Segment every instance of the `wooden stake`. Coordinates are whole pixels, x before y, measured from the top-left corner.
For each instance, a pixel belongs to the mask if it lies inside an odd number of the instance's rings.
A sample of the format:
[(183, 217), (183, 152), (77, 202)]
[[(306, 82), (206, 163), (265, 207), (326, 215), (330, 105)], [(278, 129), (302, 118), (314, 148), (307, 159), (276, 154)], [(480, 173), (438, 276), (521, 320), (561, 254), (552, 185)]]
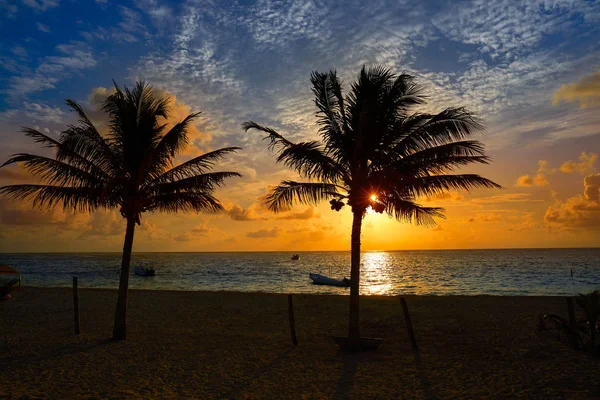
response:
[(290, 293), (288, 296), (288, 308), (289, 320), (291, 336), (293, 345), (297, 347), (298, 343), (296, 335), (295, 322), (293, 306), (292, 296)]
[(74, 330), (75, 334), (79, 334), (80, 332), (80, 328), (79, 307), (78, 288), (77, 281), (77, 277), (73, 276), (73, 298), (74, 320)]
[(414, 333), (411, 316), (405, 299), (402, 296), (400, 299), (402, 306), (403, 310), (409, 338), (411, 342), (413, 350), (418, 353), (420, 351), (419, 350)]

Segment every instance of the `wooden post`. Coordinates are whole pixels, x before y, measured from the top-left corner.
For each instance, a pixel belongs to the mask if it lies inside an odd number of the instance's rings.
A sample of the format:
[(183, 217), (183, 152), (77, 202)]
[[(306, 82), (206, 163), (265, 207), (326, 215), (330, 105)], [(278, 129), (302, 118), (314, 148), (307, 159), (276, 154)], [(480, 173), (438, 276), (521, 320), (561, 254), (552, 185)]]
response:
[(413, 350), (418, 353), (419, 349), (416, 340), (412, 324), (412, 320), (409, 311), (406, 301), (402, 296), (400, 299), (402, 306), (403, 310), (409, 338), (411, 342)]
[(293, 345), (297, 347), (298, 343), (296, 335), (295, 323), (293, 305), (292, 296), (290, 293), (288, 296), (288, 308), (289, 320), (291, 336)]
[(568, 296), (567, 302), (569, 321), (569, 327), (570, 341), (573, 348), (577, 349), (579, 345), (579, 338), (576, 325), (575, 310), (574, 312), (573, 298)]
[(80, 333), (80, 329), (79, 306), (78, 289), (77, 282), (77, 277), (73, 276), (73, 298), (74, 320), (74, 330), (75, 334), (79, 334)]

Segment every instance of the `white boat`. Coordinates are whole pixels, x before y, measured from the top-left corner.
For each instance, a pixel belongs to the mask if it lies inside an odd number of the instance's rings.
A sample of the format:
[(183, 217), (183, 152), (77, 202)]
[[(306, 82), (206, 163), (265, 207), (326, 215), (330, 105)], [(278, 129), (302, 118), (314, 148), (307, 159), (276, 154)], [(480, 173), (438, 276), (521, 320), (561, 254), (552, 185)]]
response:
[(134, 270), (134, 274), (141, 276), (155, 276), (155, 270), (152, 268), (150, 267), (136, 266), (132, 269)]
[(315, 284), (320, 285), (324, 285), (344, 287), (350, 287), (350, 280), (346, 278), (340, 279), (342, 280), (332, 278), (322, 275), (313, 273), (309, 273), (309, 277), (313, 282)]

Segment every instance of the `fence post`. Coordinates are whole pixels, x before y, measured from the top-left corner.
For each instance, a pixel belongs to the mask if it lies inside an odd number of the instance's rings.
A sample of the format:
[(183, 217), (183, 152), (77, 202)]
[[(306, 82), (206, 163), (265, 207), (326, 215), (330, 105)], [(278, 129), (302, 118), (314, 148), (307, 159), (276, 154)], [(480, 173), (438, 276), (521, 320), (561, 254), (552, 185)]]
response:
[(406, 323), (409, 338), (411, 342), (413, 350), (418, 353), (419, 349), (416, 340), (412, 324), (412, 320), (411, 317), (406, 301), (402, 296), (400, 299), (402, 306)]
[(288, 296), (288, 308), (289, 320), (291, 336), (293, 345), (297, 347), (298, 343), (296, 335), (295, 322), (293, 306), (292, 296), (290, 293)]
[(73, 298), (74, 320), (74, 330), (75, 334), (79, 334), (80, 332), (80, 328), (79, 307), (78, 286), (77, 277), (73, 276)]

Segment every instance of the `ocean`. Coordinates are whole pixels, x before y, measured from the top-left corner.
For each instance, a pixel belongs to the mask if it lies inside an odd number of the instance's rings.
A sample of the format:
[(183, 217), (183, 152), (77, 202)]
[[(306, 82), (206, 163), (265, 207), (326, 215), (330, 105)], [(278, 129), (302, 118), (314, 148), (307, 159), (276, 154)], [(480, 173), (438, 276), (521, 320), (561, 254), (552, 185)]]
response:
[[(496, 295), (500, 296), (523, 295), (572, 295), (600, 289), (600, 248), (587, 249), (522, 249), (488, 250), (390, 251), (367, 251), (362, 253), (361, 295)], [(350, 252), (302, 252), (298, 261), (292, 261), (292, 252), (226, 253), (133, 253), (131, 265), (150, 264), (156, 269), (156, 277), (131, 276), (129, 288), (163, 290), (197, 290), (292, 293), (348, 294), (350, 289), (313, 285), (307, 274), (314, 272), (341, 278), (350, 276)], [(0, 254), (0, 264), (8, 264), (21, 271), (24, 286), (67, 287), (71, 285), (73, 276), (78, 276), (79, 287), (117, 288), (121, 253), (55, 253), (9, 254)]]

